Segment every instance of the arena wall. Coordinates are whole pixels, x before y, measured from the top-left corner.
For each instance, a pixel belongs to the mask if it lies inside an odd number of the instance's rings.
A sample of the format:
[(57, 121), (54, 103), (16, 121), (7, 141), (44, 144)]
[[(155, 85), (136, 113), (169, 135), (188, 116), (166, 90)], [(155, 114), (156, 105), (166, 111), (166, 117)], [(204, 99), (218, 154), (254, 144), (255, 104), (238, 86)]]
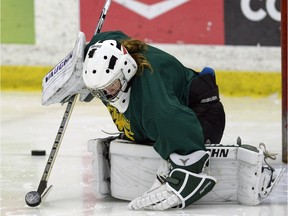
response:
[[(216, 70), (218, 83), (222, 94), (237, 96), (264, 96), (281, 93), (281, 72), (280, 23), (279, 0), (267, 0), (263, 1), (251, 0), (213, 0), (214, 7), (210, 7), (211, 1), (205, 0), (191, 1), (187, 0), (161, 1), (149, 1), (113, 0), (102, 31), (121, 30), (130, 35), (146, 41), (172, 54), (189, 67), (198, 70), (206, 66), (211, 66)], [(35, 0), (2, 0), (1, 9), (2, 15), (1, 24), (2, 28), (1, 41), (1, 90), (27, 90), (40, 91), (42, 79), (46, 73), (72, 50), (79, 30), (85, 32), (88, 42), (92, 36), (101, 10), (104, 4), (104, 0), (51, 0), (47, 1)]]

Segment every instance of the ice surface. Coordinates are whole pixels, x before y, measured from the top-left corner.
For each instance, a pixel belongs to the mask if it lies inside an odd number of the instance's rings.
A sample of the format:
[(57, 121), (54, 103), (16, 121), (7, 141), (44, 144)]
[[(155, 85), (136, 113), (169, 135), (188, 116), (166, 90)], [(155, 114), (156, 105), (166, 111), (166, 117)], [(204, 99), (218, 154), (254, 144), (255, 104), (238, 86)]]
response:
[[(41, 93), (26, 93), (2, 92), (1, 99), (1, 215), (10, 216), (22, 215), (53, 216), (88, 216), (92, 215), (111, 216), (138, 216), (143, 215), (156, 216), (169, 215), (182, 216), (193, 215), (198, 216), (209, 215), (230, 216), (234, 215), (273, 216), (287, 216), (287, 170), (273, 193), (260, 206), (248, 206), (232, 204), (214, 205), (192, 205), (183, 210), (171, 210), (163, 212), (145, 211), (132, 211), (127, 208), (127, 202), (111, 198), (102, 200), (94, 197), (92, 187), (92, 168), (91, 154), (87, 150), (87, 140), (94, 138), (108, 136), (102, 131), (117, 132), (105, 108), (99, 101), (94, 100), (90, 103), (77, 102), (74, 109), (55, 163), (47, 184), (52, 184), (53, 188), (45, 201), (35, 208), (27, 207), (24, 198), (27, 192), (37, 189), (39, 182), (41, 178), (66, 106), (56, 105), (45, 107), (41, 105)], [(269, 151), (281, 154), (281, 101), (276, 95), (266, 98), (232, 98), (222, 97), (227, 117), (227, 123), (222, 142), (224, 144), (235, 144), (239, 135), (244, 143), (258, 146), (259, 142), (264, 142)], [(31, 156), (31, 150), (46, 150), (47, 156)], [(272, 162), (274, 166), (278, 167), (282, 165), (280, 156), (277, 160)]]

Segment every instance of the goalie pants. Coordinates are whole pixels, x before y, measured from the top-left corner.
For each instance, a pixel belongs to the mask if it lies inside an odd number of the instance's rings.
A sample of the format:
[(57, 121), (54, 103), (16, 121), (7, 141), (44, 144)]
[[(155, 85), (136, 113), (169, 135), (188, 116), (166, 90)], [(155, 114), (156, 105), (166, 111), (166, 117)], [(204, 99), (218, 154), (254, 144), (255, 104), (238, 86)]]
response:
[(208, 139), (212, 143), (217, 144), (221, 141), (225, 127), (225, 113), (224, 108), (221, 102), (220, 103), (219, 92), (218, 87), (216, 83), (215, 75), (205, 74), (206, 75), (201, 75), (196, 78), (192, 82), (190, 86), (189, 98), (189, 102), (188, 106), (193, 110), (197, 117), (202, 127), (204, 138), (206, 144)]

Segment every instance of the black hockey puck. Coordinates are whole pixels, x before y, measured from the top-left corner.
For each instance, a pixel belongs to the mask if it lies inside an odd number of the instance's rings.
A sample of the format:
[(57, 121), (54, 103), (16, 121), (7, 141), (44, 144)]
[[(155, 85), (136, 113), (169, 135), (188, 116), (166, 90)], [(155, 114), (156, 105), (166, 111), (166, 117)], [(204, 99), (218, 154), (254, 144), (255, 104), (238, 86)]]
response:
[(46, 155), (46, 151), (44, 150), (32, 150), (31, 153), (32, 156), (45, 156)]
[(35, 207), (39, 205), (41, 202), (41, 195), (36, 191), (32, 191), (28, 193), (27, 193), (25, 197), (25, 201), (27, 205), (31, 207)]

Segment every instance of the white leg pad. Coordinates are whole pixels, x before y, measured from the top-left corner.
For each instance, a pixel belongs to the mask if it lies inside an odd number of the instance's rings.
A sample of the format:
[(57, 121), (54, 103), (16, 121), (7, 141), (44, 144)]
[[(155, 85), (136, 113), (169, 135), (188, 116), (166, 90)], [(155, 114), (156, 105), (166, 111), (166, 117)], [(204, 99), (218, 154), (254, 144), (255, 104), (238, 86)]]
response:
[(211, 192), (202, 198), (197, 202), (198, 204), (217, 203), (221, 203), (225, 202), (236, 203), (238, 202), (237, 198), (238, 182), (238, 166), (239, 162), (236, 160), (237, 154), (237, 146), (215, 146), (212, 145), (206, 149), (210, 151), (211, 156), (209, 161), (209, 165), (204, 172), (211, 176), (215, 177), (217, 179), (217, 183)]
[(257, 149), (255, 148), (251, 150), (248, 146), (248, 150), (245, 146), (238, 148), (237, 158), (239, 161), (238, 177), (239, 181), (238, 186), (238, 199), (239, 203), (249, 205), (257, 205), (270, 194), (277, 179), (281, 177), (275, 172), (273, 168), (267, 164), (265, 164), (264, 157), (264, 153), (262, 149)]
[(131, 200), (141, 195), (145, 192), (151, 187), (155, 180), (157, 170), (162, 160), (156, 152), (151, 146), (132, 144), (128, 142), (119, 145), (118, 141), (116, 140), (111, 142), (110, 154), (111, 156), (111, 195), (116, 198), (127, 200)]
[[(213, 190), (196, 203), (200, 204), (217, 203), (239, 203), (251, 205), (257, 205), (271, 192), (281, 175), (273, 175), (270, 167), (263, 162), (264, 156), (262, 150), (254, 147), (252, 150), (245, 147), (234, 146), (210, 145), (206, 148), (210, 150), (211, 156), (208, 167), (204, 172), (217, 179), (217, 183)], [(155, 180), (157, 170), (163, 160), (153, 148), (152, 146), (136, 144), (121, 140), (113, 140), (110, 144), (110, 157), (111, 169), (110, 174), (111, 182), (110, 189), (113, 197), (125, 200), (132, 200), (140, 196), (145, 192), (150, 189)], [(94, 184), (97, 188), (95, 189), (96, 195), (109, 194), (109, 185), (103, 178), (107, 178), (107, 174), (101, 174), (97, 172), (104, 172), (101, 163), (94, 161), (101, 159), (101, 155), (99, 158), (99, 151), (93, 150), (93, 166)], [(96, 149), (95, 144), (90, 144), (90, 149)]]

